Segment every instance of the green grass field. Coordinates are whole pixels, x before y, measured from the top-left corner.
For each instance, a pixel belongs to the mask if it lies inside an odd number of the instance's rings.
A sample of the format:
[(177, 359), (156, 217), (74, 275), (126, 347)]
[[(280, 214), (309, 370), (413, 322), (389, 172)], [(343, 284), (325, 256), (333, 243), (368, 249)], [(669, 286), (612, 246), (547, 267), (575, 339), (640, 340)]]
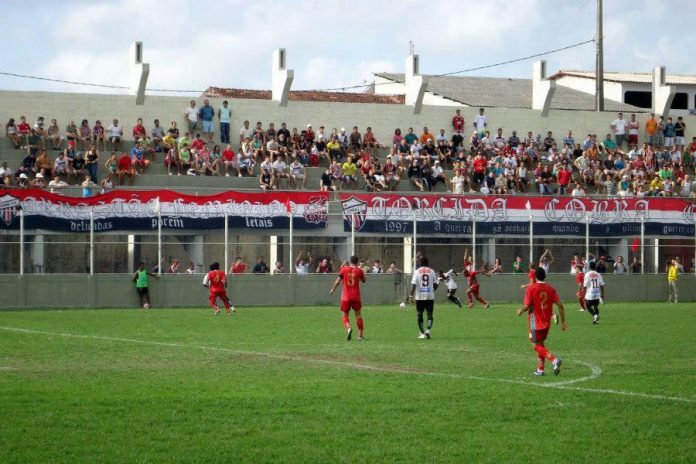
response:
[(546, 346), (565, 360), (561, 376), (532, 377), (536, 358), (528, 343), (525, 319), (516, 317), (513, 305), (494, 305), (491, 310), (456, 310), (451, 304), (437, 306), (432, 341), (418, 341), (414, 307), (402, 310), (395, 306), (365, 308), (366, 342), (346, 342), (338, 308), (239, 308), (235, 317), (216, 316), (208, 309), (97, 310), (0, 312), (0, 462), (187, 462), (589, 462), (696, 462), (696, 312), (693, 304), (606, 304), (600, 326), (592, 326), (589, 315), (570, 305), (568, 333), (553, 328)]

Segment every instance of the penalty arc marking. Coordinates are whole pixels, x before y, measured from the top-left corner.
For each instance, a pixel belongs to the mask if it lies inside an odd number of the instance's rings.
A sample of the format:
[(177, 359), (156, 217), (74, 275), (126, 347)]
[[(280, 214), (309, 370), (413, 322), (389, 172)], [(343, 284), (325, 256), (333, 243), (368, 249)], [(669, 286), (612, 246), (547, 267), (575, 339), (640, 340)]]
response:
[(547, 383), (533, 382), (524, 380), (506, 379), (449, 373), (434, 372), (413, 370), (351, 362), (312, 358), (282, 353), (277, 353), (230, 349), (228, 348), (157, 341), (105, 336), (54, 332), (36, 330), (17, 327), (0, 326), (0, 330), (37, 335), (57, 336), (71, 338), (111, 341), (145, 345), (195, 349), (219, 352), (245, 356), (252, 356), (305, 363), (336, 366), (360, 370), (421, 376), (452, 378), (459, 379), (514, 384), (542, 388), (553, 388), (583, 392), (608, 394), (661, 401), (696, 403), (696, 399), (622, 390), (586, 387), (580, 387), (575, 384), (592, 380), (598, 378), (602, 372), (600, 368), (582, 361), (575, 361), (591, 369), (591, 374), (577, 379)]

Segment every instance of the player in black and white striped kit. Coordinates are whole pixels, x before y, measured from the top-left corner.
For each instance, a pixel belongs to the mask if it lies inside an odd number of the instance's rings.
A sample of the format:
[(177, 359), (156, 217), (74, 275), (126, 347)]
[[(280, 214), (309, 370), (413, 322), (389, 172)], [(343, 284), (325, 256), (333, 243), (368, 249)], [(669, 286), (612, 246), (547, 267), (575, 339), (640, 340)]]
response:
[(458, 306), (459, 310), (463, 307), (458, 297), (454, 296), (458, 287), (456, 282), (454, 280), (453, 276), (456, 276), (457, 274), (452, 268), (444, 274), (442, 270), (439, 271), (439, 278), (438, 276), (440, 282), (445, 282), (447, 289), (447, 293), (448, 299)]
[[(431, 330), (433, 323), (434, 299), (435, 291), (438, 287), (437, 276), (434, 270), (428, 267), (428, 260), (426, 256), (421, 256), (418, 268), (413, 272), (412, 284), (410, 298), (414, 300), (414, 293), (415, 295), (416, 308), (418, 316), (418, 324), (420, 332), (419, 339), (431, 339)], [(424, 328), (423, 312), (427, 312), (427, 328)]]

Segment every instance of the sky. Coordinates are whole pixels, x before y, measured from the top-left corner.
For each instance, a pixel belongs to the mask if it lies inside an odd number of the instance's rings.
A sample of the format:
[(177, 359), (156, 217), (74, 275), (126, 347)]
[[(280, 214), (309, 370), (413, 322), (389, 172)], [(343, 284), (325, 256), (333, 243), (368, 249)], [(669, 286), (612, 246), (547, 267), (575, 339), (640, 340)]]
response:
[[(400, 0), (306, 1), (166, 0), (62, 1), (4, 2), (0, 71), (59, 79), (114, 85), (128, 85), (129, 45), (142, 40), (144, 62), (150, 63), (149, 88), (205, 90), (208, 86), (265, 89), (271, 86), (271, 58), (274, 48), (287, 49), (287, 68), (294, 70), (293, 90), (322, 89), (349, 86), (372, 81), (372, 72), (403, 72), (410, 41), (414, 43), (422, 74), (446, 73), (521, 57), (592, 39), (596, 33), (596, 0)], [(696, 9), (695, 0), (604, 0), (605, 71), (649, 71), (661, 64), (671, 73), (696, 74), (690, 51), (696, 49), (696, 29), (692, 24)], [(545, 57), (550, 75), (560, 69), (594, 69), (595, 55), (593, 43)], [(0, 89), (109, 93), (103, 89), (0, 76)], [(533, 60), (462, 75), (530, 78)]]

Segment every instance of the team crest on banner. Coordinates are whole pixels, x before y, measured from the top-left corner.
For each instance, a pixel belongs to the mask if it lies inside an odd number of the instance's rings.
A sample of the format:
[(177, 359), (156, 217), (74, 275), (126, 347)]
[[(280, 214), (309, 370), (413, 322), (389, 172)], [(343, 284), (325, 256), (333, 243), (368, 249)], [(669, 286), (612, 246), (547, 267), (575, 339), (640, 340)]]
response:
[(3, 195), (0, 199), (0, 215), (7, 226), (9, 226), (17, 215), (17, 209), (20, 204), (20, 200), (10, 195)]
[(348, 222), (355, 231), (359, 231), (364, 226), (367, 216), (367, 212), (368, 208), (367, 203), (355, 197), (351, 197), (348, 199), (342, 201), (343, 214), (344, 220)]

